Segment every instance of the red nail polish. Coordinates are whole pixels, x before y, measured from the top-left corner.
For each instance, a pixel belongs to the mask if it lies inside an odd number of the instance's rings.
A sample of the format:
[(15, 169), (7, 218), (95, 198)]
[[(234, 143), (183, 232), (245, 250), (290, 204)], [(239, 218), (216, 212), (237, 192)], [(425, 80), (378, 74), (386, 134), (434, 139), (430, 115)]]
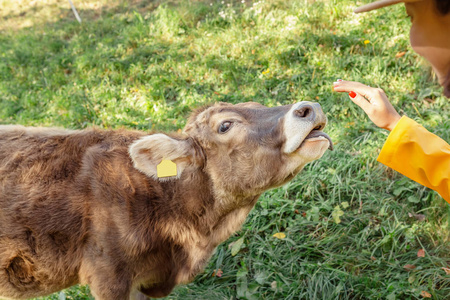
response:
[(355, 98), (357, 94), (353, 91), (351, 91), (350, 93), (349, 91), (349, 95), (351, 98)]

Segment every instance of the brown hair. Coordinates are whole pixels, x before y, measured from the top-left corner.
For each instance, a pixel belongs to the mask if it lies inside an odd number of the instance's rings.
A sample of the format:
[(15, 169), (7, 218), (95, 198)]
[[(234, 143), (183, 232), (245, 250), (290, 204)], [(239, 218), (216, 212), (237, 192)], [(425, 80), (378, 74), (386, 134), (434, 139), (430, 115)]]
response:
[(435, 0), (435, 3), (438, 11), (443, 15), (448, 15), (446, 14), (450, 13), (450, 0)]

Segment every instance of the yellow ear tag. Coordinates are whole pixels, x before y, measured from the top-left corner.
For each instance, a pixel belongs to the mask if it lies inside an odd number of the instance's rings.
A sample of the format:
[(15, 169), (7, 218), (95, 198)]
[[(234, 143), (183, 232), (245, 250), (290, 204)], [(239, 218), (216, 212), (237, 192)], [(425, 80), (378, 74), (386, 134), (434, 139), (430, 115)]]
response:
[(177, 176), (177, 168), (175, 163), (170, 160), (162, 160), (160, 164), (158, 165), (157, 166), (157, 177), (159, 178), (166, 177)]

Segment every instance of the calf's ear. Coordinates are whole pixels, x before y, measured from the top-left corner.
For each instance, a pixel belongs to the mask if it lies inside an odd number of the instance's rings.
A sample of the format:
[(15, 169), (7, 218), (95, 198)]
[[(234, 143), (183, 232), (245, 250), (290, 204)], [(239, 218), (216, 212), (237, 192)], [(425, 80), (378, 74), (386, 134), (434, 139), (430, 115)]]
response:
[[(170, 137), (164, 134), (153, 134), (142, 138), (133, 143), (129, 148), (129, 153), (132, 159), (135, 168), (147, 175), (157, 180), (162, 180), (179, 178), (184, 170), (189, 167), (200, 167), (201, 163), (199, 160), (200, 159), (193, 141), (190, 139), (178, 139)], [(166, 176), (162, 177), (157, 171), (158, 167), (163, 160), (173, 162), (176, 166), (176, 176)]]

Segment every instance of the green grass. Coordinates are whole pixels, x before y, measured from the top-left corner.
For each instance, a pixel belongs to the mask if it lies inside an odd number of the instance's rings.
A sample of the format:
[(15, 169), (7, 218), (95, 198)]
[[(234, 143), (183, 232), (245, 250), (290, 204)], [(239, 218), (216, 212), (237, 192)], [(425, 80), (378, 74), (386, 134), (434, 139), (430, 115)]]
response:
[[(240, 231), (219, 247), (203, 273), (199, 274), (193, 283), (177, 288), (168, 299), (422, 299), (421, 292), (426, 290), (435, 299), (450, 299), (450, 278), (442, 268), (450, 265), (450, 206), (434, 192), (415, 183), (375, 162), (388, 133), (375, 127), (358, 107), (345, 95), (333, 93), (330, 86), (337, 79), (355, 80), (385, 89), (395, 107), (450, 142), (450, 108), (429, 68), (411, 49), (408, 42), (409, 21), (402, 5), (356, 16), (351, 13), (357, 2), (349, 0), (288, 1), (264, 0), (258, 2), (224, 1), (83, 1), (77, 4), (83, 23), (77, 24), (66, 1), (49, 0), (40, 2), (0, 0), (0, 124), (16, 124), (78, 128), (88, 127), (175, 130), (183, 127), (190, 110), (204, 104), (220, 101), (235, 103), (254, 100), (271, 107), (303, 100), (320, 102), (330, 122), (326, 129), (336, 144), (335, 151), (326, 153), (322, 159), (312, 163), (288, 185), (264, 194)], [(87, 286), (74, 288), (42, 299), (91, 299)], [(286, 234), (285, 240), (272, 237), (278, 231)], [(419, 249), (425, 249), (425, 257), (416, 256)], [(214, 276), (217, 269), (224, 271), (222, 277)], [(408, 270), (404, 265), (414, 265), (416, 269)], [(401, 58), (395, 55), (407, 51)]]

